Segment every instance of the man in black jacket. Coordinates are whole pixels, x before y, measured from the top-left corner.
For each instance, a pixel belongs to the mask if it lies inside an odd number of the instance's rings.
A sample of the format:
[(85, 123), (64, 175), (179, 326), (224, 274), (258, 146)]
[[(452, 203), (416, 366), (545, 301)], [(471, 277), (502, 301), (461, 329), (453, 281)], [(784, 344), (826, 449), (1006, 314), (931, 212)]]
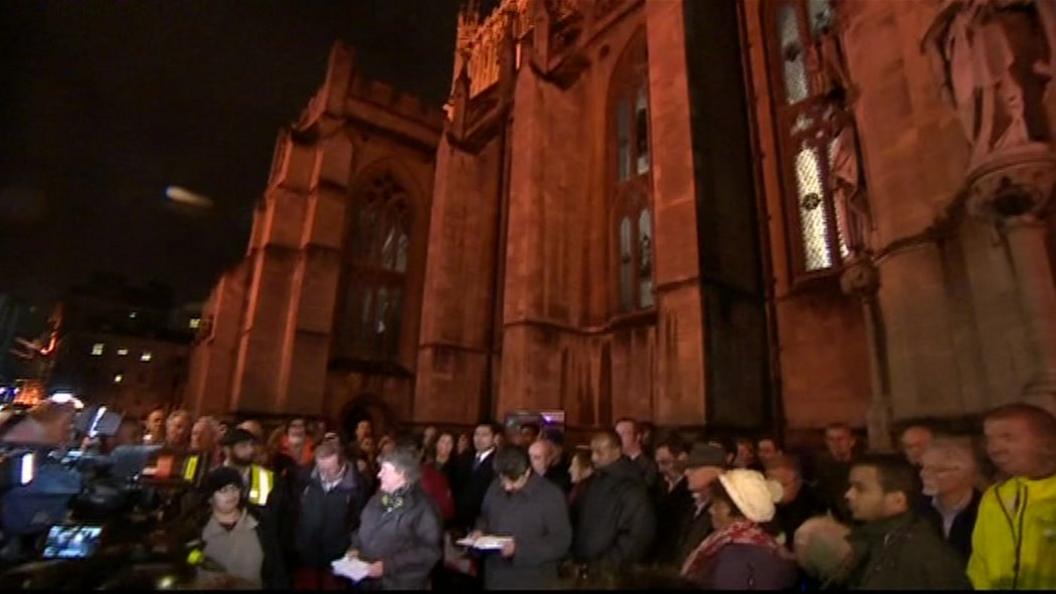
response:
[(486, 590), (521, 589), (546, 589), (558, 587), (558, 564), (568, 551), (572, 540), (572, 533), (564, 494), (556, 485), (534, 472), (523, 449), (511, 446), (502, 449), (495, 456), (495, 468), (500, 480), (493, 483), (485, 497), (474, 537), (483, 534), (513, 538), (500, 551), (486, 553), (484, 577)]
[(627, 565), (643, 561), (652, 544), (656, 528), (654, 513), (641, 469), (622, 454), (620, 437), (615, 431), (607, 430), (595, 434), (591, 442), (592, 460), (596, 469), (590, 484), (576, 503), (576, 526), (573, 548), (574, 558), (592, 573), (627, 569)]
[(349, 548), (351, 533), (358, 527), (360, 515), (366, 499), (364, 486), (355, 469), (346, 462), (341, 445), (333, 441), (324, 441), (315, 448), (315, 466), (300, 496), (299, 515), (295, 539), (295, 547), (299, 563), (296, 582), (298, 589), (331, 589), (342, 585), (332, 574), (331, 562), (343, 556)]
[(651, 456), (647, 454), (643, 446), (641, 426), (633, 418), (623, 417), (616, 422), (614, 429), (620, 438), (623, 455), (636, 464), (642, 474), (647, 489), (652, 490), (655, 486), (659, 479), (659, 473), (656, 463)]
[(495, 438), (500, 430), (494, 423), (479, 423), (475, 430), (473, 438), (475, 453), (467, 452), (459, 461), (458, 483), (454, 490), (456, 509), (456, 525), (468, 531), (472, 529), (479, 514), (484, 497), (495, 477), (493, 466), (493, 455), (496, 450)]
[(826, 508), (824, 503), (811, 486), (804, 482), (800, 461), (796, 457), (789, 455), (779, 455), (771, 459), (766, 470), (766, 477), (782, 486), (782, 497), (776, 506), (776, 514), (773, 521), (774, 532), (780, 542), (790, 549), (793, 548), (795, 534), (799, 527), (809, 519), (826, 513)]
[(671, 536), (679, 533), (682, 523), (692, 516), (695, 506), (693, 495), (689, 490), (685, 470), (688, 455), (681, 441), (670, 439), (656, 446), (654, 457), (660, 472), (660, 479), (653, 491), (653, 499), (657, 522), (657, 537), (650, 557), (652, 561), (661, 564), (673, 564), (678, 557), (680, 540)]
[(849, 477), (850, 487), (846, 495), (853, 519), (865, 523), (854, 527), (848, 539), (852, 546), (852, 558), (842, 585), (852, 589), (913, 590), (970, 589), (963, 561), (926, 520), (914, 513), (914, 503), (920, 492), (920, 479), (908, 462), (898, 455), (872, 455), (861, 458), (852, 466)]
[(697, 442), (692, 445), (685, 464), (686, 485), (692, 496), (694, 504), (689, 514), (679, 519), (680, 528), (676, 534), (669, 536), (678, 540), (677, 554), (673, 566), (680, 569), (687, 558), (713, 530), (709, 508), (711, 504), (711, 486), (728, 465), (730, 460), (727, 450), (721, 446), (711, 443)]

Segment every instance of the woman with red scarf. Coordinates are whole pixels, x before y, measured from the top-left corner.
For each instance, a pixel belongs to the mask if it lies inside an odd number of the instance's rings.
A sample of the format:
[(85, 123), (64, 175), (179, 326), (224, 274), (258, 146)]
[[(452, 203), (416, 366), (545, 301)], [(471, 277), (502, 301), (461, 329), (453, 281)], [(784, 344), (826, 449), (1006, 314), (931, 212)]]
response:
[(764, 530), (762, 525), (771, 520), (775, 513), (775, 503), (780, 497), (780, 486), (767, 481), (762, 474), (754, 470), (736, 469), (724, 473), (712, 487), (712, 503), (709, 509), (714, 530), (688, 557), (682, 568), (681, 576), (707, 589), (730, 590), (781, 590), (794, 586), (797, 580), (797, 566), (791, 553)]

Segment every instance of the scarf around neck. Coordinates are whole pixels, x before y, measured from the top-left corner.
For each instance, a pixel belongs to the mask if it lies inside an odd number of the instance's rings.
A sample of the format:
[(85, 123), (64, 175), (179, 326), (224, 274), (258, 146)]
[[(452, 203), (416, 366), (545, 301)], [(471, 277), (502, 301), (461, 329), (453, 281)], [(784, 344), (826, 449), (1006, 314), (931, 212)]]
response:
[(384, 513), (388, 513), (401, 508), (404, 506), (405, 500), (410, 490), (410, 486), (405, 486), (390, 493), (381, 492), (381, 502)]
[(792, 554), (780, 544), (758, 524), (743, 519), (738, 520), (726, 527), (712, 533), (689, 555), (682, 567), (681, 576), (692, 578), (701, 575), (705, 567), (723, 547), (733, 544), (744, 544), (766, 548), (779, 557), (786, 559), (793, 559)]

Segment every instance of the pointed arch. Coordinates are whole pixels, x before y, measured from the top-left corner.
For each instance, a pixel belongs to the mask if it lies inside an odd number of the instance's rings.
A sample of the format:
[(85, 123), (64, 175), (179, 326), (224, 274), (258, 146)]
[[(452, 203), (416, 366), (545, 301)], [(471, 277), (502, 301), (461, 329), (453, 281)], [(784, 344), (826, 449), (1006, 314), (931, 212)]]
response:
[(344, 251), (344, 278), (340, 312), (335, 335), (335, 354), (342, 358), (370, 361), (398, 362), (406, 299), (408, 266), (410, 259), (414, 226), (421, 208), (420, 196), (411, 179), (395, 159), (381, 159), (364, 168), (356, 177), (349, 196)]
[(654, 307), (652, 252), (653, 237), (652, 216), (651, 152), (648, 59), (645, 31), (643, 27), (634, 33), (618, 57), (610, 78), (607, 106), (607, 172), (611, 211), (610, 224), (611, 248), (616, 280), (613, 300), (617, 314)]

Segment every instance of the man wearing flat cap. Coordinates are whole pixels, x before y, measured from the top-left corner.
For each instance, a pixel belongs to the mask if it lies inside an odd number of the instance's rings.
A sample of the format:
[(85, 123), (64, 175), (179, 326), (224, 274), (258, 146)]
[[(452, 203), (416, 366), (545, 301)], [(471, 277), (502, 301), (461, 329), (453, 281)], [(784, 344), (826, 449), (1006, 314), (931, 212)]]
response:
[(685, 466), (685, 474), (688, 487), (693, 496), (694, 504), (690, 516), (681, 521), (682, 531), (679, 537), (679, 554), (675, 564), (680, 567), (685, 560), (714, 529), (707, 509), (711, 502), (711, 485), (727, 467), (727, 453), (722, 447), (704, 442), (695, 442), (690, 449)]

